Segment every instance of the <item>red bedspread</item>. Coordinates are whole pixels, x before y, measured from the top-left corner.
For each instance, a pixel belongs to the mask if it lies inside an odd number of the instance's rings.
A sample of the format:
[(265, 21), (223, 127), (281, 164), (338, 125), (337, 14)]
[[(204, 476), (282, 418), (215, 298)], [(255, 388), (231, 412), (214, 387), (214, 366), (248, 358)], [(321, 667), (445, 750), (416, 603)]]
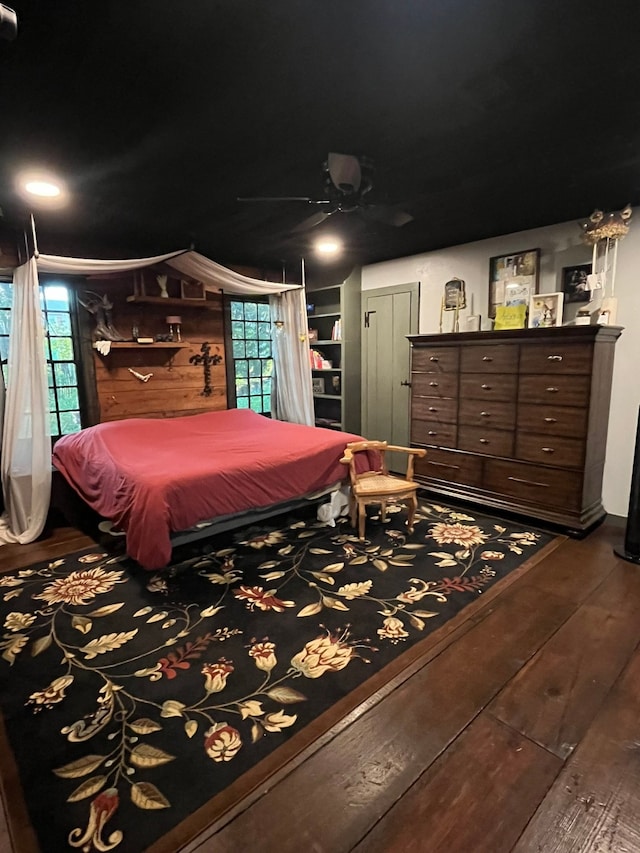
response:
[(148, 570), (167, 566), (171, 556), (170, 534), (215, 517), (260, 508), (305, 495), (346, 477), (348, 468), (339, 462), (346, 444), (362, 437), (347, 433), (271, 420), (248, 410), (231, 410), (170, 419), (131, 419), (100, 424), (58, 439), (53, 452), (54, 465), (91, 508), (126, 532), (127, 553)]

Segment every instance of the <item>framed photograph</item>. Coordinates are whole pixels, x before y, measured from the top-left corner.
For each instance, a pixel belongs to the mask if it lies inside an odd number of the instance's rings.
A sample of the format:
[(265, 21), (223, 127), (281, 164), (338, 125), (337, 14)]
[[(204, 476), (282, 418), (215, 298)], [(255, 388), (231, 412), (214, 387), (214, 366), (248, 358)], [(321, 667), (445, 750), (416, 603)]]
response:
[(584, 264), (566, 267), (562, 268), (562, 276), (561, 285), (566, 303), (586, 302), (590, 301), (591, 293), (588, 287), (588, 277), (592, 271), (592, 263)]
[(532, 296), (529, 307), (529, 313), (528, 328), (542, 328), (560, 326), (562, 325), (563, 302), (564, 296), (563, 292), (556, 292)]
[(198, 300), (202, 301), (206, 299), (204, 285), (202, 282), (194, 281), (181, 280), (181, 298), (187, 300)]
[(314, 394), (325, 394), (325, 381), (324, 377), (312, 377), (312, 389)]
[(453, 310), (466, 308), (465, 282), (457, 277), (445, 283), (444, 288), (444, 299), (443, 310)]
[(316, 343), (318, 340), (318, 331), (319, 330), (310, 328), (309, 330), (308, 328), (308, 339), (309, 343)]
[(538, 293), (539, 281), (539, 269), (540, 249), (531, 249), (524, 251), (490, 258), (489, 285), (488, 316), (494, 320), (497, 305), (507, 305), (511, 306), (520, 304), (529, 305), (532, 296)]

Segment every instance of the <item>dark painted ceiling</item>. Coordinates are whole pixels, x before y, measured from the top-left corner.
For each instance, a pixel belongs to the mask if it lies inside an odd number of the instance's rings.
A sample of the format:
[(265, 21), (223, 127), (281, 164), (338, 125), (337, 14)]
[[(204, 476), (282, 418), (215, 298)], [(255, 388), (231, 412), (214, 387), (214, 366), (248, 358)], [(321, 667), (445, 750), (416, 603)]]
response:
[[(9, 225), (25, 214), (13, 194), (13, 175), (27, 163), (50, 167), (67, 180), (73, 200), (67, 210), (35, 213), (41, 251), (107, 257), (147, 255), (190, 246), (223, 264), (279, 265), (308, 254), (311, 238), (325, 231), (344, 235), (352, 263), (368, 263), (586, 216), (597, 206), (609, 210), (640, 202), (640, 3), (533, 0), (196, 0), (170, 3), (165, 0), (8, 0), (18, 15), (18, 38), (0, 41), (0, 206)], [(359, 213), (338, 213), (310, 231), (291, 231), (316, 209), (303, 202), (240, 203), (238, 196), (322, 196), (322, 165), (329, 151), (369, 156), (376, 166), (368, 200), (397, 205), (414, 217), (401, 228), (368, 221)]]

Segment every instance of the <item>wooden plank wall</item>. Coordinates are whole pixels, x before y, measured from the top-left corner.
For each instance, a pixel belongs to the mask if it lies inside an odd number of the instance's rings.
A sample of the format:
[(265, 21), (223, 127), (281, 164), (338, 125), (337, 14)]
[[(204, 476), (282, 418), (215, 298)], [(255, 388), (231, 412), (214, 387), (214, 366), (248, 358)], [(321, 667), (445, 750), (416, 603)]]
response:
[[(164, 305), (128, 302), (126, 297), (133, 293), (133, 277), (119, 279), (92, 279), (78, 293), (82, 300), (87, 290), (109, 295), (113, 304), (113, 325), (123, 337), (132, 337), (132, 327), (138, 326), (139, 335), (153, 337), (170, 332), (164, 318), (169, 315), (182, 316), (182, 341), (190, 345), (184, 349), (156, 348), (152, 345), (140, 345), (134, 348), (113, 348), (107, 356), (93, 352), (100, 422), (137, 417), (169, 417), (227, 409), (223, 308), (221, 295), (208, 294), (208, 308), (204, 308), (196, 301)], [(211, 396), (203, 396), (204, 380), (203, 366), (190, 363), (190, 357), (200, 354), (202, 343), (210, 343), (210, 356), (219, 355), (222, 360), (210, 368)], [(154, 374), (147, 382), (143, 382), (130, 372), (129, 367), (141, 374)], [(90, 316), (91, 328), (96, 325)], [(172, 287), (170, 295), (177, 295)]]

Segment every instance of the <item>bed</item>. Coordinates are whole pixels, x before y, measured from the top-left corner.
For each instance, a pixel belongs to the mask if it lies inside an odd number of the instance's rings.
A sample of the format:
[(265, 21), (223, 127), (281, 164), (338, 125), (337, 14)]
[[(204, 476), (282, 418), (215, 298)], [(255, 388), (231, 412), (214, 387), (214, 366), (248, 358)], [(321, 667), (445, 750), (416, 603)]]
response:
[(354, 434), (272, 420), (249, 410), (234, 409), (168, 419), (137, 418), (103, 423), (60, 438), (53, 448), (53, 463), (73, 489), (90, 508), (125, 533), (127, 553), (147, 570), (164, 568), (171, 561), (172, 535), (218, 518), (228, 518), (252, 511), (268, 510), (339, 484), (349, 473), (340, 461), (347, 443), (363, 439)]

